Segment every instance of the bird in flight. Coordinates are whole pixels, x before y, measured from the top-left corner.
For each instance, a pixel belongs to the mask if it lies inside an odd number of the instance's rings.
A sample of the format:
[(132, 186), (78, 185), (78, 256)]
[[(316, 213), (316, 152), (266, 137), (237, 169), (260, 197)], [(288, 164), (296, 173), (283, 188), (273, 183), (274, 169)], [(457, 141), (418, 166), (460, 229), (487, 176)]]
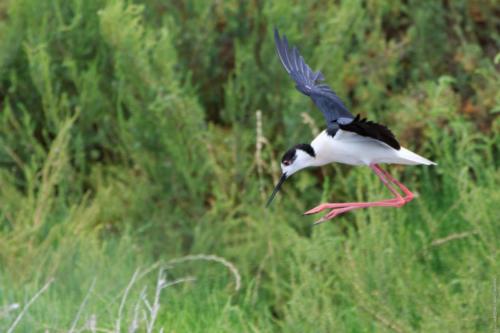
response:
[(285, 181), (295, 173), (307, 167), (317, 167), (335, 162), (351, 165), (369, 166), (393, 195), (393, 198), (379, 201), (367, 202), (323, 203), (303, 214), (307, 215), (329, 210), (316, 224), (324, 222), (351, 210), (376, 206), (383, 207), (401, 207), (413, 199), (414, 195), (411, 191), (379, 166), (379, 164), (434, 165), (437, 164), (402, 147), (393, 134), (387, 127), (365, 119), (361, 119), (359, 115), (354, 117), (336, 94), (327, 84), (319, 83), (325, 80), (320, 71), (313, 72), (295, 47), (291, 48), (285, 36), (281, 38), (276, 28), (274, 34), (277, 54), (286, 71), (295, 82), (297, 90), (310, 97), (317, 107), (323, 114), (326, 124), (326, 129), (322, 132), (309, 144), (305, 143), (296, 145), (287, 151), (282, 157), (281, 164), (282, 175), (267, 203), (268, 207)]

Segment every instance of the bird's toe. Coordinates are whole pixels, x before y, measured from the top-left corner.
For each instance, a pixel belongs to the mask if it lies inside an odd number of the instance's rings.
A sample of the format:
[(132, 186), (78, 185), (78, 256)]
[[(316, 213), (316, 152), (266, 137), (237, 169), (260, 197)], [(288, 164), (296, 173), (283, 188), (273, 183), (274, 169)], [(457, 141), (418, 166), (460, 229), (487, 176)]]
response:
[(305, 215), (310, 215), (318, 213), (321, 210), (316, 209), (318, 208), (314, 208), (312, 209), (311, 209), (303, 213)]

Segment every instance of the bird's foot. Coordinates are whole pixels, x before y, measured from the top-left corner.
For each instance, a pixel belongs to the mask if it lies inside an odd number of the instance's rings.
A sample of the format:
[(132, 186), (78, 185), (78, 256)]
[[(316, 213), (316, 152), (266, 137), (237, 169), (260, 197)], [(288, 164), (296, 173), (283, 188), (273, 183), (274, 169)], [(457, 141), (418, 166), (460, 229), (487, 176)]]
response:
[(314, 222), (314, 225), (317, 225), (325, 222), (334, 218), (339, 215), (351, 210), (358, 208), (360, 208), (356, 206), (346, 206), (348, 207), (337, 208), (333, 209), (328, 213), (318, 220)]
[(353, 202), (348, 202), (346, 203), (324, 203), (317, 206), (305, 212), (304, 211), (304, 215), (309, 215), (316, 214), (324, 210), (338, 208), (346, 207), (357, 203)]

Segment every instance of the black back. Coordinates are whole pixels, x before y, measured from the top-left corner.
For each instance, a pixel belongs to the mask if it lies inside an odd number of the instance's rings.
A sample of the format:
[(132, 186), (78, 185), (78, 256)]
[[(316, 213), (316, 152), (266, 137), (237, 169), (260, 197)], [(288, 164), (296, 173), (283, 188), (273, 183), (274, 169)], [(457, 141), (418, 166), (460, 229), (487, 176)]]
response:
[(394, 135), (387, 127), (365, 119), (360, 119), (360, 115), (358, 114), (353, 121), (347, 124), (339, 124), (340, 129), (347, 131), (353, 132), (363, 136), (369, 137), (383, 142), (387, 144), (398, 151), (401, 147)]

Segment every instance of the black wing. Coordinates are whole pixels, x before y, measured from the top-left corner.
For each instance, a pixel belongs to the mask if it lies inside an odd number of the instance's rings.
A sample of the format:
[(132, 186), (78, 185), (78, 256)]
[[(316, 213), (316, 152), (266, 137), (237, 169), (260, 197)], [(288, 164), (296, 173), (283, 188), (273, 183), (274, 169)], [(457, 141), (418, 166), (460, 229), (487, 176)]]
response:
[(360, 135), (372, 138), (378, 140), (387, 144), (398, 151), (401, 147), (394, 135), (387, 127), (365, 119), (360, 119), (360, 115), (357, 115), (356, 118), (347, 124), (339, 124), (340, 129), (347, 131), (354, 132)]
[(303, 58), (299, 53), (296, 47), (291, 49), (285, 36), (281, 39), (277, 29), (275, 29), (275, 39), (276, 49), (281, 62), (288, 73), (296, 83), (296, 88), (304, 94), (310, 97), (323, 114), (328, 128), (332, 130), (337, 130), (340, 124), (348, 124), (355, 118), (348, 110), (341, 100), (329, 86), (325, 84), (318, 84), (325, 79), (320, 71), (314, 72), (311, 69), (305, 62)]

